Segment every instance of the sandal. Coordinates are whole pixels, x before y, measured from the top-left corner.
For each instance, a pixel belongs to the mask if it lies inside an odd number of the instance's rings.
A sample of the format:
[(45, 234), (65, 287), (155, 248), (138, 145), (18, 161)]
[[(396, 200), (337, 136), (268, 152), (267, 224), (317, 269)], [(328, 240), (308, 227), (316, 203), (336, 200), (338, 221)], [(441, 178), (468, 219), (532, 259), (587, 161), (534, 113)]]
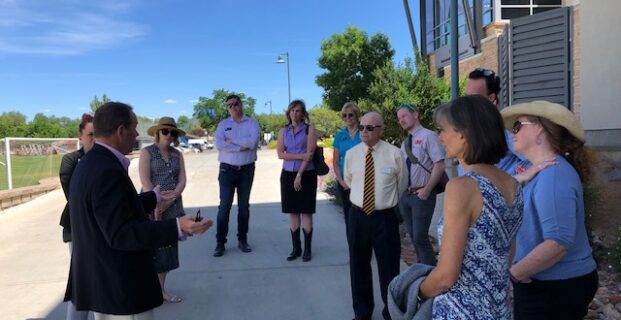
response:
[(167, 295), (163, 295), (164, 302), (165, 301), (169, 303), (178, 303), (182, 301), (183, 300), (179, 297), (175, 295), (171, 295), (165, 294)]

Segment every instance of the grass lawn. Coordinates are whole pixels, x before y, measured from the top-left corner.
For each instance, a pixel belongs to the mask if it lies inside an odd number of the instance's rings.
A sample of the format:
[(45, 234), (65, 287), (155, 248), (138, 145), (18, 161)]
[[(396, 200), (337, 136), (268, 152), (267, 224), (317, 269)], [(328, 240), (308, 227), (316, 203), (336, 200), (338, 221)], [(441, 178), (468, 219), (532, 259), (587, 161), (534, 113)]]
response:
[[(11, 158), (12, 174), (13, 188), (17, 188), (27, 186), (36, 185), (40, 179), (51, 177), (57, 177), (59, 172), (60, 165), (63, 155), (61, 154), (54, 154), (56, 155), (40, 156), (20, 156), (12, 155)], [(0, 165), (0, 190), (6, 190), (8, 187), (6, 171), (6, 165)]]

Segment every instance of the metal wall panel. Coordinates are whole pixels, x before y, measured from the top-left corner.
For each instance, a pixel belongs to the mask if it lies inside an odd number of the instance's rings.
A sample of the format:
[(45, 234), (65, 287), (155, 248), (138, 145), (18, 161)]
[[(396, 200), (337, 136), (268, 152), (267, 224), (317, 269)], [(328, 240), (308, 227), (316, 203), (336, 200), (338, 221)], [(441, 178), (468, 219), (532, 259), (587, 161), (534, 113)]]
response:
[[(571, 92), (570, 27), (570, 8), (565, 7), (525, 17), (512, 20), (510, 26), (508, 49), (509, 71), (510, 76), (507, 87), (509, 90), (510, 104), (539, 100), (546, 100), (562, 104), (571, 107)], [(503, 46), (499, 44), (499, 63), (504, 57), (505, 53)]]

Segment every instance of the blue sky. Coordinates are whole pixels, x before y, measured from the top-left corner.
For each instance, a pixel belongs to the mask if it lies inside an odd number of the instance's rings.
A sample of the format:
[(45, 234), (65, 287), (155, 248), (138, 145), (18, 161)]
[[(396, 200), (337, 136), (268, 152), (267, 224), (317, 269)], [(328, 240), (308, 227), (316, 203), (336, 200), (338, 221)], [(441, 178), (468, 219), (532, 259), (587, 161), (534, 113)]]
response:
[[(269, 113), (266, 101), (272, 101), (273, 112), (282, 112), (288, 102), (286, 65), (275, 63), (278, 54), (288, 51), (290, 56), (292, 98), (303, 98), (309, 106), (321, 103), (322, 89), (315, 84), (315, 77), (323, 72), (317, 65), (322, 41), (352, 25), (365, 30), (369, 36), (380, 31), (388, 36), (396, 52), (395, 61), (400, 62), (413, 55), (402, 1), (352, 0), (325, 1), (243, 0), (235, 1), (161, 0), (157, 1), (137, 0), (112, 1), (92, 0), (0, 0), (0, 112), (18, 111), (26, 115), (29, 121), (37, 113), (75, 118), (89, 109), (89, 103), (95, 95), (100, 97), (104, 92), (113, 99), (131, 104), (139, 115), (151, 117), (191, 115), (197, 98), (210, 95), (215, 88), (243, 92), (257, 99), (256, 112)], [(418, 0), (410, 3), (414, 22), (418, 25)]]

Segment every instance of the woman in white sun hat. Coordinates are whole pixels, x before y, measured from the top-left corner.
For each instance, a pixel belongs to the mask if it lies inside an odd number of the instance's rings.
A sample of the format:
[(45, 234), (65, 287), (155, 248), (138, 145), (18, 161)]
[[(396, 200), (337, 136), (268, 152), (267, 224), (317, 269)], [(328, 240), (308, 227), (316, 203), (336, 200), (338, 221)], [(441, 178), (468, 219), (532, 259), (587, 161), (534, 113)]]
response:
[(590, 152), (585, 146), (585, 132), (577, 117), (564, 106), (543, 100), (515, 105), (501, 111), (506, 128), (512, 131), (515, 151), (525, 156), (529, 161), (520, 165), (523, 170), (532, 165), (539, 166), (554, 159), (557, 164), (543, 169), (524, 186), (524, 211), (523, 222), (518, 232), (516, 252), (510, 272), (514, 288), (514, 319), (583, 319), (598, 287), (598, 277), (585, 225), (585, 216), (582, 184), (589, 182), (593, 166)]

